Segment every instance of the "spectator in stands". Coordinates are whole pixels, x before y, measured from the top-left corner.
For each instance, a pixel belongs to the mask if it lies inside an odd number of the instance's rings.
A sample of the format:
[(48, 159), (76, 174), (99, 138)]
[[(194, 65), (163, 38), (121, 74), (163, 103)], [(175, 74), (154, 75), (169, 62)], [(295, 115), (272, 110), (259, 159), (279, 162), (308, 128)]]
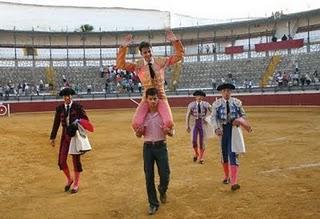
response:
[(142, 92), (142, 86), (140, 80), (138, 83), (138, 90), (141, 95)]
[(213, 78), (211, 78), (211, 85), (214, 92), (216, 89), (216, 80)]
[(253, 82), (251, 78), (248, 83), (248, 87), (250, 91), (251, 90), (253, 86)]
[(306, 84), (309, 86), (310, 85), (312, 80), (311, 79), (309, 72), (307, 72), (306, 76), (305, 74), (306, 80)]
[(40, 92), (43, 92), (44, 90), (44, 84), (43, 80), (40, 80), (39, 83), (39, 88)]
[(203, 54), (203, 43), (201, 41), (201, 45), (200, 43), (198, 50), (199, 48), (199, 54)]
[[(141, 42), (139, 46), (139, 50), (143, 58), (143, 59), (133, 63), (126, 62), (126, 58), (125, 57), (129, 46), (132, 41), (132, 35), (130, 34), (126, 36), (125, 40), (121, 46), (118, 53), (117, 58), (117, 69), (124, 69), (130, 72), (135, 72), (139, 77), (143, 85), (145, 90), (153, 87), (158, 89), (159, 93), (159, 100), (158, 109), (164, 123), (164, 129), (168, 130), (173, 128), (173, 120), (171, 110), (166, 97), (164, 87), (165, 69), (169, 66), (174, 64), (182, 60), (184, 53), (184, 49), (180, 40), (178, 40), (172, 31), (167, 31), (166, 36), (168, 41), (172, 42), (175, 52), (176, 53), (168, 57), (159, 57), (157, 58), (153, 57), (152, 50), (150, 43), (146, 42)], [(148, 106), (146, 102), (145, 95), (143, 95), (143, 99), (139, 105), (134, 116), (132, 126), (134, 130), (140, 129), (143, 123), (145, 116), (148, 111)]]
[(235, 87), (237, 87), (236, 83), (236, 79), (234, 77), (233, 79), (232, 77), (231, 82)]
[(100, 66), (99, 70), (100, 74), (100, 78), (103, 78), (105, 73), (104, 70), (103, 66)]
[(299, 70), (299, 65), (297, 60), (294, 61), (295, 72), (297, 72), (298, 74)]
[(22, 85), (20, 82), (17, 87), (17, 88), (18, 93), (17, 91), (18, 95), (21, 95), (22, 93)]
[(87, 86), (87, 93), (88, 95), (91, 94), (92, 90), (92, 85), (90, 84), (88, 85)]
[(70, 85), (66, 78), (64, 76), (63, 81), (63, 88), (70, 87)]
[(29, 95), (31, 91), (30, 86), (28, 83), (25, 83), (25, 87), (24, 91), (26, 96), (28, 96)]
[(79, 188), (80, 176), (80, 172), (82, 172), (82, 166), (80, 160), (80, 155), (72, 155), (72, 158), (74, 170), (74, 178), (71, 177), (67, 162), (67, 158), (71, 139), (70, 133), (67, 132), (67, 128), (77, 119), (83, 119), (88, 120), (86, 113), (81, 105), (77, 103), (72, 101), (72, 96), (76, 93), (70, 88), (65, 88), (59, 92), (59, 96), (63, 97), (64, 103), (60, 104), (56, 109), (53, 125), (50, 137), (52, 147), (56, 146), (55, 145), (55, 139), (60, 125), (60, 123), (62, 127), (62, 131), (60, 145), (58, 160), (58, 164), (61, 171), (62, 170), (66, 177), (67, 181), (63, 191), (68, 192), (73, 183), (73, 187), (70, 193), (77, 193)]
[(216, 48), (214, 44), (212, 44), (212, 53), (216, 53)]
[(315, 70), (312, 76), (313, 76), (313, 81), (316, 83), (320, 82), (319, 81), (319, 76), (317, 70)]
[(10, 93), (10, 89), (9, 85), (6, 85), (4, 90), (5, 92), (5, 96), (4, 100), (9, 100)]
[(247, 79), (245, 79), (244, 82), (244, 88), (247, 89), (248, 89), (249, 85), (249, 83)]
[(304, 86), (306, 82), (306, 75), (304, 74), (302, 74), (300, 78), (301, 86)]
[(105, 86), (105, 93), (109, 93), (109, 87), (108, 89), (109, 85), (109, 81), (107, 80), (106, 79)]
[(36, 85), (35, 87), (36, 95), (39, 96), (40, 90), (39, 85)]
[(300, 84), (299, 79), (299, 73), (298, 72), (294, 72), (293, 77), (293, 85), (295, 86), (299, 86), (299, 82)]
[(271, 42), (277, 42), (277, 37), (274, 35), (273, 35), (271, 40), (273, 41)]
[(209, 54), (210, 52), (210, 47), (207, 43), (206, 48), (206, 53)]
[(202, 100), (207, 96), (202, 90), (198, 90), (193, 93), (195, 100), (188, 105), (186, 116), (186, 131), (191, 134), (192, 144), (194, 152), (193, 161), (194, 163), (198, 160), (200, 164), (204, 164), (204, 154), (209, 132), (209, 125), (206, 120), (207, 116), (211, 114), (211, 105), (207, 102)]
[(283, 84), (284, 86), (288, 86), (289, 80), (289, 74), (285, 71), (284, 70), (283, 77)]
[(288, 39), (286, 35), (287, 34), (284, 34), (281, 39), (282, 41), (286, 41)]
[(78, 94), (80, 90), (79, 88), (79, 84), (76, 84), (74, 88), (76, 94), (77, 93)]
[(133, 93), (134, 93), (134, 84), (132, 79), (129, 79), (129, 84), (130, 92)]

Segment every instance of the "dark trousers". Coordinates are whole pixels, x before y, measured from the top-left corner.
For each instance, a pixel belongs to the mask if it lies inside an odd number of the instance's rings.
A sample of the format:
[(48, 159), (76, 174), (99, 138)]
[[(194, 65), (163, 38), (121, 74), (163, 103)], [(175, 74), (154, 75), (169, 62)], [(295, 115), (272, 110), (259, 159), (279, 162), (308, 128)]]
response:
[(166, 143), (162, 143), (156, 145), (144, 143), (143, 152), (144, 164), (144, 168), (148, 198), (150, 206), (159, 206), (159, 202), (157, 196), (154, 179), (154, 163), (156, 163), (158, 169), (158, 173), (160, 178), (160, 184), (158, 187), (159, 193), (165, 193), (167, 190), (169, 182), (170, 168), (169, 169), (168, 154), (167, 147)]
[(223, 125), (223, 135), (221, 141), (222, 159), (223, 163), (227, 163), (229, 160), (230, 164), (231, 165), (239, 165), (239, 162), (237, 154), (231, 151), (231, 147), (232, 129), (232, 124), (230, 123), (225, 124), (227, 125)]

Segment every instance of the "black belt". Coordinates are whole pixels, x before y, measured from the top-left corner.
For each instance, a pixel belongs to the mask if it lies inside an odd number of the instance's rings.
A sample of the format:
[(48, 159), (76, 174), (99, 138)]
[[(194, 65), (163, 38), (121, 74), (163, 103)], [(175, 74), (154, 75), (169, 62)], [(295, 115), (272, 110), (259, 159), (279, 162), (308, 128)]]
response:
[(154, 142), (150, 141), (146, 141), (145, 140), (144, 145), (154, 147), (158, 147), (162, 146), (166, 144), (166, 141), (164, 140), (159, 140), (161, 141), (156, 141)]

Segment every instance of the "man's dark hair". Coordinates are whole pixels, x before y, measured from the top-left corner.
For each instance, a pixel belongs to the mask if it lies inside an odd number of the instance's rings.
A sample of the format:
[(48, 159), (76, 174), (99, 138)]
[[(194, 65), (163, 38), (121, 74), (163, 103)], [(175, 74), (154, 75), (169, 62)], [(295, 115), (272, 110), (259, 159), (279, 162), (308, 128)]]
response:
[(151, 96), (159, 95), (158, 94), (158, 90), (155, 88), (150, 88), (146, 90), (146, 95), (145, 93), (146, 97)]
[(139, 50), (141, 53), (142, 49), (143, 48), (151, 48), (152, 47), (150, 43), (148, 42), (142, 41), (139, 46)]

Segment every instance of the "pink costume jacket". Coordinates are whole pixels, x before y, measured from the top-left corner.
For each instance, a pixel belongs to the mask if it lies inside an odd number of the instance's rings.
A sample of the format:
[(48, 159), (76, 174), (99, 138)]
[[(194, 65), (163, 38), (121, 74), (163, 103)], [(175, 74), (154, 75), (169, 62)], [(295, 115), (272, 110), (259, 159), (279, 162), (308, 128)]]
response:
[[(128, 49), (127, 47), (120, 47), (119, 52), (117, 55), (117, 69), (124, 69), (128, 71), (133, 72), (138, 76), (144, 88), (144, 92), (150, 88), (157, 88), (159, 95), (159, 101), (158, 110), (161, 116), (166, 127), (172, 128), (173, 122), (171, 111), (166, 97), (164, 88), (165, 70), (168, 66), (172, 65), (178, 62), (183, 59), (184, 53), (184, 49), (181, 41), (177, 40), (172, 42), (175, 49), (175, 54), (168, 57), (158, 57), (153, 59), (152, 67), (155, 73), (155, 78), (153, 79), (151, 78), (148, 64), (142, 59), (141, 59), (134, 63), (127, 62), (125, 57)], [(132, 125), (135, 130), (143, 125), (144, 119), (148, 111), (148, 106), (145, 100), (145, 92), (143, 98), (137, 109), (133, 119)]]

